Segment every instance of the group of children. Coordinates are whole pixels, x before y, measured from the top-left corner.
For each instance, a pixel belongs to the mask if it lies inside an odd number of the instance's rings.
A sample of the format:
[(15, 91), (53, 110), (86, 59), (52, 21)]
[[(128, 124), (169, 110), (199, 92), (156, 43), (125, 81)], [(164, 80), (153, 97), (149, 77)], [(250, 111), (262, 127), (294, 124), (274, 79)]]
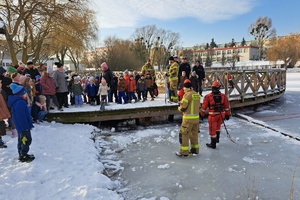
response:
[(127, 70), (123, 73), (120, 73), (118, 77), (114, 75), (113, 79), (114, 79), (110, 87), (104, 78), (100, 79), (97, 75), (95, 79), (93, 76), (88, 78), (88, 82), (84, 85), (80, 84), (80, 78), (74, 77), (74, 83), (71, 90), (71, 95), (73, 95), (75, 99), (75, 106), (78, 106), (76, 99), (80, 99), (79, 101), (79, 105), (82, 105), (82, 94), (87, 96), (87, 102), (91, 105), (108, 105), (108, 102), (113, 102), (113, 97), (116, 103), (120, 104), (124, 104), (142, 101), (143, 102), (147, 100), (147, 95), (149, 94), (151, 98), (151, 101), (153, 101), (155, 96), (157, 96), (154, 91), (157, 87), (150, 73), (148, 72), (146, 76), (137, 74), (130, 74)]

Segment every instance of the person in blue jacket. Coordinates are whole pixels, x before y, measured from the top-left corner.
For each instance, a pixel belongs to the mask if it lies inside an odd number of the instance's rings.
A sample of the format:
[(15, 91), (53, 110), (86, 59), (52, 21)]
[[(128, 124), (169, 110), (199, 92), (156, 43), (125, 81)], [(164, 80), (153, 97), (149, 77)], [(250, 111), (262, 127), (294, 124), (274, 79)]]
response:
[(10, 86), (10, 90), (11, 88), (13, 95), (8, 96), (8, 106), (11, 108), (12, 118), (18, 133), (18, 145), (17, 145), (19, 156), (19, 161), (22, 162), (30, 162), (34, 160), (36, 158), (32, 155), (28, 155), (30, 144), (31, 146), (32, 139), (31, 134), (31, 130), (34, 126), (33, 125), (32, 118), (29, 112), (27, 105), (27, 100), (26, 102), (27, 94), (26, 90), (23, 86), (13, 83)]

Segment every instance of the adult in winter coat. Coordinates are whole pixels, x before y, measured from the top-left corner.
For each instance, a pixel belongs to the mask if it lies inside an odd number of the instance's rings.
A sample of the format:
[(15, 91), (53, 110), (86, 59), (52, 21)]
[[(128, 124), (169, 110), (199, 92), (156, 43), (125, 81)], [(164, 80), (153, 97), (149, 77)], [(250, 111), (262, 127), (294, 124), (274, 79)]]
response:
[(220, 83), (216, 81), (214, 81), (212, 85), (212, 92), (208, 94), (205, 96), (202, 104), (201, 113), (200, 113), (203, 118), (204, 116), (207, 108), (208, 110), (208, 117), (209, 129), (209, 133), (211, 137), (211, 144), (207, 143), (206, 145), (211, 148), (215, 149), (216, 147), (216, 143), (219, 143), (221, 125), (224, 121), (224, 119), (229, 120), (230, 116), (230, 110), (229, 103), (228, 99), (225, 94), (220, 92)]
[(202, 96), (202, 85), (205, 80), (205, 72), (204, 68), (200, 63), (200, 61), (197, 61), (192, 71), (196, 72), (198, 79), (198, 91), (201, 96)]
[(175, 59), (171, 56), (169, 59), (170, 67), (168, 73), (168, 78), (170, 85), (169, 87), (170, 99), (171, 102), (178, 102), (177, 90), (178, 78), (178, 63), (173, 60)]
[(151, 59), (148, 59), (146, 63), (142, 66), (141, 73), (142, 74), (145, 76), (146, 76), (148, 71), (149, 73), (150, 71), (152, 79), (155, 81), (156, 79), (155, 70), (153, 66), (152, 64), (151, 66)]
[(56, 94), (59, 105), (59, 110), (63, 111), (62, 107), (68, 108), (68, 94), (67, 79), (63, 65), (64, 64), (58, 63), (60, 62), (55, 62), (55, 64), (57, 67), (57, 72), (56, 70), (53, 74), (53, 78), (55, 82), (56, 88)]
[(113, 74), (113, 79), (112, 84), (110, 88), (111, 93), (110, 97), (109, 102), (113, 102), (113, 98), (115, 99), (115, 103), (119, 102), (118, 101), (118, 89), (117, 91), (118, 83), (118, 77)]
[(55, 82), (53, 78), (51, 75), (52, 72), (47, 69), (48, 70), (44, 72), (43, 71), (42, 76), (40, 80), (40, 83), (42, 87), (42, 96), (43, 94), (46, 98), (46, 103), (47, 111), (49, 111), (51, 107), (50, 102), (51, 104), (51, 98), (55, 106), (59, 109), (59, 104), (57, 100), (56, 93), (56, 87)]
[(189, 77), (190, 76), (191, 68), (190, 64), (187, 62), (187, 58), (185, 57), (183, 57), (182, 60), (182, 62), (179, 67), (178, 74), (178, 76), (179, 80), (181, 75), (182, 77), (182, 72), (185, 71), (186, 75), (185, 73), (186, 77)]
[(35, 80), (37, 75), (41, 76), (40, 75), (40, 74), (38, 70), (39, 69), (34, 68), (33, 62), (32, 61), (28, 61), (26, 65), (27, 65), (25, 69), (24, 69), (22, 73), (23, 75), (28, 74), (30, 75), (30, 78)]
[[(184, 94), (183, 98), (180, 103), (178, 110), (183, 113), (179, 136), (180, 148), (180, 152), (175, 153), (178, 156), (188, 156), (189, 154), (190, 153), (195, 154), (199, 154), (198, 132), (199, 130), (199, 122), (200, 100), (200, 95), (191, 88), (191, 83), (189, 82), (185, 82), (184, 85)], [(191, 148), (189, 151), (189, 146), (191, 146)], [(189, 145), (189, 140), (190, 142), (191, 145)]]
[(7, 147), (3, 140), (2, 139), (1, 135), (2, 136), (6, 135), (6, 126), (4, 120), (5, 119), (9, 119), (11, 116), (6, 103), (1, 93), (2, 84), (2, 80), (0, 80), (0, 111), (1, 109), (0, 116), (0, 148), (5, 148)]
[(19, 160), (22, 162), (30, 162), (36, 158), (32, 155), (28, 155), (30, 145), (31, 145), (32, 140), (31, 133), (31, 129), (34, 127), (32, 123), (32, 118), (29, 112), (27, 105), (27, 100), (26, 102), (27, 94), (26, 90), (23, 86), (12, 83), (10, 87), (12, 91), (13, 95), (9, 96), (8, 102), (8, 106), (11, 108), (12, 116), (15, 126), (18, 132), (18, 145), (17, 145), (19, 156)]
[[(101, 65), (102, 74), (101, 75), (99, 80), (103, 80), (101, 79), (104, 78), (106, 82), (108, 87), (111, 88), (111, 87), (113, 83), (113, 72), (108, 66), (106, 62), (103, 62)], [(111, 97), (111, 90), (108, 90), (108, 98), (109, 100), (113, 99)]]

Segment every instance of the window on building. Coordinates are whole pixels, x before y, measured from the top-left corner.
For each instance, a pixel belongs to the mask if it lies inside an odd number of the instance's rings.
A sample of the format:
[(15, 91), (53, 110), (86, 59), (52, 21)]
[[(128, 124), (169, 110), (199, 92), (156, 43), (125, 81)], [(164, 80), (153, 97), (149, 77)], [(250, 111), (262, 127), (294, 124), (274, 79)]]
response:
[(223, 49), (222, 54), (224, 54), (225, 56), (226, 52), (225, 49), (224, 51)]
[(227, 54), (231, 54), (231, 50), (227, 50)]
[(243, 49), (238, 49), (238, 53), (242, 53), (243, 51)]

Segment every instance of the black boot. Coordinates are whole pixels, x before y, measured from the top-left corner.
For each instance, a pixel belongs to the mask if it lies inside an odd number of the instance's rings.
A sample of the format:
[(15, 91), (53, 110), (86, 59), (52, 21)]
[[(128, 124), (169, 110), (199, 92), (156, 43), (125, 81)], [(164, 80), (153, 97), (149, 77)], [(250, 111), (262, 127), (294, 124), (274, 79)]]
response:
[(7, 148), (7, 146), (2, 139), (0, 135), (0, 148)]
[(216, 139), (216, 143), (219, 143), (220, 133), (220, 131), (216, 131), (217, 136)]
[(206, 143), (206, 146), (211, 148), (214, 149), (216, 148), (216, 142), (217, 138), (212, 138), (211, 136), (211, 143), (209, 144), (210, 143)]
[(190, 151), (191, 154), (199, 154), (196, 150), (195, 148), (191, 148)]

